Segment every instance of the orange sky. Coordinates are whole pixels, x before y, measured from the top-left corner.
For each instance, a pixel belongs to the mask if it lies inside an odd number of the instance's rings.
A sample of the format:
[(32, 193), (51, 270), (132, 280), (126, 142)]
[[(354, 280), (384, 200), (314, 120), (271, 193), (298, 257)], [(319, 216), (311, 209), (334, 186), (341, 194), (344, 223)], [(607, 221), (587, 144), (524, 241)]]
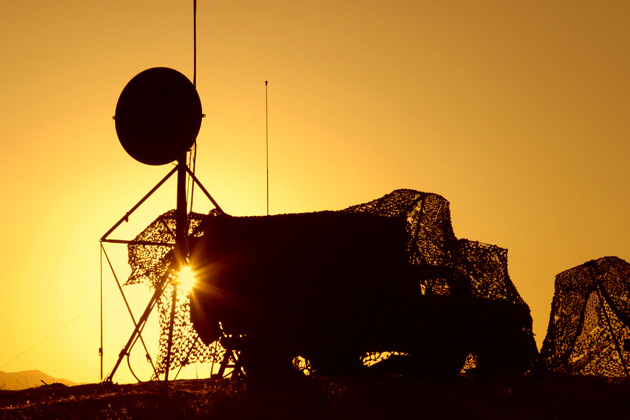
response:
[[(623, 1), (391, 1), (286, 1), (198, 0), (198, 89), (206, 116), (199, 135), (198, 176), (226, 212), (236, 215), (265, 213), (265, 80), (269, 80), (271, 213), (339, 209), (379, 197), (399, 187), (439, 193), (450, 201), (455, 235), (509, 248), (509, 274), (532, 311), (539, 345), (546, 334), (555, 274), (589, 260), (611, 254), (630, 261), (630, 204), (627, 193), (630, 126), (630, 3)], [(92, 2), (68, 0), (54, 2), (6, 0), (0, 2), (0, 194), (0, 257), (4, 273), (0, 282), (0, 370), (11, 371), (37, 369), (75, 381), (97, 382), (99, 374), (99, 238), (169, 170), (170, 166), (149, 167), (132, 160), (118, 143), (112, 119), (119, 94), (130, 79), (145, 68), (170, 66), (193, 78), (192, 2), (169, 0)], [(107, 277), (106, 371), (110, 367), (132, 327)], [(133, 236), (158, 214), (175, 206), (172, 187), (150, 202), (119, 236)], [(126, 250), (112, 250), (124, 279)], [(138, 301), (146, 302), (147, 287), (137, 286)], [(196, 211), (208, 211), (211, 207), (199, 199)]]

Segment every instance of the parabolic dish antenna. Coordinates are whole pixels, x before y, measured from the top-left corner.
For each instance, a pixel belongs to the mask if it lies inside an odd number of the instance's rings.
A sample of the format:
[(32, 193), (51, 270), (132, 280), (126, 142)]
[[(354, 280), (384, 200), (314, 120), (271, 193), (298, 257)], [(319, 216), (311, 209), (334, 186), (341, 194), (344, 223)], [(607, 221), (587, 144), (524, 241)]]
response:
[(171, 68), (157, 67), (145, 70), (134, 77), (124, 88), (118, 100), (115, 115), (115, 123), (117, 134), (121, 144), (127, 153), (135, 159), (145, 164), (154, 165), (163, 165), (178, 159), (194, 144), (201, 125), (202, 113), (200, 98), (194, 86), (186, 76)]

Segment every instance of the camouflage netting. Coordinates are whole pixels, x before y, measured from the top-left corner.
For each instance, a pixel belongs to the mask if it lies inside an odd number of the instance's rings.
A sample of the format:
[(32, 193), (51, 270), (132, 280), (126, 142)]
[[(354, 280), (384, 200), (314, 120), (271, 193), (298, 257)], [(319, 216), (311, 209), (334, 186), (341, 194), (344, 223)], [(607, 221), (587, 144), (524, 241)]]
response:
[[(407, 240), (407, 255), (411, 264), (422, 267), (426, 277), (421, 278), (420, 291), (427, 295), (453, 295), (492, 299), (527, 307), (509, 277), (507, 269), (507, 250), (497, 246), (456, 238), (452, 228), (448, 201), (439, 195), (406, 189), (394, 191), (377, 200), (351, 207), (341, 211), (355, 214), (360, 213), (406, 220)], [(183, 364), (201, 361), (221, 361), (225, 351), (216, 341), (208, 347), (201, 342), (191, 324), (189, 300), (183, 294), (178, 300), (171, 369)], [(129, 245), (129, 262), (133, 270), (127, 284), (142, 282), (154, 287), (167, 270), (172, 258), (172, 248), (152, 245)], [(175, 229), (174, 210), (159, 217), (144, 230), (136, 239), (142, 241), (159, 241), (172, 242)], [(158, 365), (160, 373), (164, 371), (170, 315), (171, 289), (169, 286), (159, 302), (160, 324), (161, 329)], [(192, 237), (198, 237), (202, 234), (198, 228), (204, 216), (191, 213), (189, 233)], [(522, 330), (533, 340), (531, 317), (523, 322)]]
[[(156, 244), (128, 244), (128, 252), (129, 264), (132, 271), (125, 285), (144, 283), (155, 288), (165, 274), (172, 261), (176, 227), (175, 210), (171, 210), (158, 217), (138, 235), (134, 238), (133, 242), (148, 242)], [(188, 218), (189, 229), (187, 234), (191, 237), (199, 237), (201, 232), (199, 227), (205, 216), (197, 213), (189, 213)]]
[(616, 257), (607, 257), (591, 261), (558, 274), (555, 281), (555, 290), (548, 329), (541, 352), (541, 363), (543, 368), (558, 373), (620, 377), (628, 375), (627, 368), (630, 362), (630, 353), (624, 349), (624, 344), (630, 337), (630, 264)]
[[(170, 210), (157, 218), (135, 238), (133, 242), (154, 242), (160, 245), (134, 244), (128, 245), (128, 257), (131, 268), (131, 273), (125, 285), (143, 283), (155, 289), (164, 276), (172, 275), (169, 271), (174, 255), (174, 246), (176, 225), (175, 210)], [(218, 343), (206, 347), (200, 340), (190, 321), (190, 303), (185, 291), (178, 291), (173, 337), (173, 349), (171, 357), (171, 369), (192, 363), (216, 360), (220, 360), (223, 356), (224, 351)], [(166, 369), (167, 348), (173, 288), (168, 286), (158, 301), (158, 309), (160, 330), (159, 349), (156, 368), (158, 374), (164, 373)], [(191, 212), (188, 216), (188, 235), (193, 238), (201, 236), (200, 224), (206, 215)]]
[[(418, 266), (446, 267), (449, 271), (441, 273), (436, 269), (434, 277), (423, 280), (422, 290), (427, 294), (445, 295), (458, 294), (470, 294), (475, 297), (506, 301), (516, 304), (525, 304), (509, 277), (507, 267), (507, 250), (497, 246), (464, 239), (457, 239), (453, 232), (450, 215), (449, 202), (439, 195), (401, 188), (379, 199), (363, 204), (352, 206), (344, 211), (352, 213), (361, 213), (406, 219), (408, 243), (407, 252), (411, 263)], [(446, 279), (450, 277), (454, 279), (450, 285)]]

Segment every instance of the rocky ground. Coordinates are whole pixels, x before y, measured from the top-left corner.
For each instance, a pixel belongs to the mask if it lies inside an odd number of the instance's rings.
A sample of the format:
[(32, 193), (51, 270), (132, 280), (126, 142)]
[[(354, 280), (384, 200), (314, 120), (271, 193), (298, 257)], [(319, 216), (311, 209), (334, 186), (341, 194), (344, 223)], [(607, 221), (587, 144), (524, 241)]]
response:
[(154, 382), (122, 385), (112, 384), (93, 384), (74, 386), (52, 385), (18, 391), (0, 391), (0, 419), (25, 419), (38, 418), (55, 419), (200, 418), (223, 419), (519, 419), (630, 419), (630, 384), (626, 381), (612, 381), (600, 378), (566, 377), (525, 378), (514, 380), (487, 380), (459, 377), (446, 381), (408, 381), (397, 379), (362, 380), (344, 379), (306, 378), (282, 387), (253, 386), (242, 381), (214, 380), (178, 380), (167, 384)]

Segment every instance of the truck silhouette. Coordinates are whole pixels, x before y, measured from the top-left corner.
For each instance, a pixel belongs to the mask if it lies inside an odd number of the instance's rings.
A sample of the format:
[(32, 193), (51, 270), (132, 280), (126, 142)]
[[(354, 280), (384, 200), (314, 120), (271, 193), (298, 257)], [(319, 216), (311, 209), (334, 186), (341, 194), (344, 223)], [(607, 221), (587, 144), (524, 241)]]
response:
[(192, 241), (192, 258), (199, 281), (190, 296), (190, 318), (197, 333), (206, 345), (220, 340), (225, 349), (240, 351), (240, 362), (248, 376), (259, 377), (289, 373), (294, 357), (301, 356), (321, 375), (357, 375), (373, 371), (362, 362), (366, 355), (382, 352), (396, 352), (398, 363), (382, 364), (386, 372), (411, 376), (445, 376), (459, 374), (466, 360), (473, 358), (476, 372), (487, 375), (521, 373), (530, 367), (538, 352), (533, 338), (530, 311), (507, 275), (507, 252), (499, 247), (455, 238), (451, 228), (448, 202), (440, 196), (411, 190), (397, 190), (380, 199), (344, 210), (256, 217), (235, 217), (219, 212), (210, 213), (201, 223), (202, 234)]

